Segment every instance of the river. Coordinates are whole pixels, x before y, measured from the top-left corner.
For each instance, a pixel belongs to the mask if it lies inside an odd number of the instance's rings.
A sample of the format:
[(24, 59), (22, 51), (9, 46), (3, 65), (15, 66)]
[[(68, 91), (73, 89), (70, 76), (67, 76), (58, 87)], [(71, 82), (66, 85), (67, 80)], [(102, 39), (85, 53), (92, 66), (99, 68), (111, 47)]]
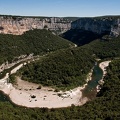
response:
[[(88, 84), (83, 91), (83, 97), (87, 97), (92, 100), (93, 99), (96, 97), (97, 91), (96, 86), (98, 85), (98, 81), (102, 79), (103, 73), (103, 72), (99, 66), (99, 65), (96, 64), (94, 67), (92, 76), (92, 80), (88, 82)], [(12, 105), (12, 103), (6, 95), (4, 95), (1, 91), (0, 93), (0, 102), (6, 102), (7, 101), (11, 103)]]
[(90, 99), (91, 100), (95, 98), (97, 93), (97, 89), (96, 88), (98, 84), (98, 81), (102, 79), (103, 73), (103, 72), (97, 63), (94, 67), (92, 75), (92, 80), (88, 82), (88, 83), (84, 90), (83, 91), (83, 97), (86, 97)]

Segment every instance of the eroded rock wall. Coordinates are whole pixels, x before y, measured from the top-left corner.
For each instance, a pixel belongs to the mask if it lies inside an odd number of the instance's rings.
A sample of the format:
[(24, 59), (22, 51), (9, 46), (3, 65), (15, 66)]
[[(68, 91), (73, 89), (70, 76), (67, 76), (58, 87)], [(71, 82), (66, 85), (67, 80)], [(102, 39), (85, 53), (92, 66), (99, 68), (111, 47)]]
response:
[(48, 17), (44, 18), (40, 17), (26, 17), (4, 16), (0, 16), (0, 33), (7, 34), (21, 35), (22, 34), (27, 31), (34, 29), (48, 29), (55, 32), (55, 33), (60, 34), (65, 32), (71, 29), (81, 29), (93, 32), (99, 34), (109, 33), (111, 35), (118, 36), (120, 33), (120, 17), (116, 18), (112, 17), (113, 18), (107, 17), (89, 18), (81, 18), (75, 21), (72, 21), (68, 19), (63, 17), (64, 18), (56, 17)]
[(33, 18), (17, 17), (15, 18), (11, 17), (7, 17), (1, 16), (0, 19), (0, 33), (7, 34), (21, 35), (22, 34), (27, 31), (34, 29), (44, 29), (44, 28), (48, 29), (52, 31), (57, 31), (58, 33), (62, 33), (70, 29), (71, 27), (71, 21), (67, 20), (69, 19), (59, 18)]
[(105, 17), (107, 18), (81, 18), (73, 22), (72, 21), (71, 28), (74, 29), (81, 29), (91, 31), (95, 33), (100, 34), (108, 33), (112, 35), (118, 36), (120, 33), (120, 18), (115, 19), (109, 18)]

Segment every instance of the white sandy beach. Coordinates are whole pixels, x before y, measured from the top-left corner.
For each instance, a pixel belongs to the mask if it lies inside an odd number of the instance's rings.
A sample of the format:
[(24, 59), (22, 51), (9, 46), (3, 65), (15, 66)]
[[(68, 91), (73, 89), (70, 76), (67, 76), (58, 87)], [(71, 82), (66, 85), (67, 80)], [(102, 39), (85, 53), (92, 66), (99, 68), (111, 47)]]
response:
[[(81, 105), (85, 103), (87, 99), (87, 98), (82, 99), (82, 94), (81, 90), (85, 87), (79, 87), (74, 89), (70, 91), (62, 92), (53, 92), (55, 91), (51, 88), (45, 87), (40, 88), (42, 89), (37, 89), (39, 85), (37, 84), (36, 84), (21, 80), (22, 79), (18, 78), (17, 86), (13, 87), (12, 84), (6, 84), (4, 88), (2, 91), (9, 96), (12, 102), (16, 104), (21, 106), (32, 107), (40, 107), (54, 108), (67, 107), (73, 105), (71, 104), (77, 105)], [(33, 94), (35, 97), (36, 98), (32, 98)], [(61, 96), (57, 95), (60, 94), (61, 94)]]
[[(103, 61), (105, 62), (101, 62), (99, 65), (99, 66), (103, 71), (103, 75), (107, 75), (106, 74), (107, 72), (106, 71), (106, 67), (110, 65), (108, 64), (112, 61)], [(105, 76), (103, 76), (103, 77), (104, 77)]]
[(101, 68), (103, 72), (103, 76), (101, 80), (99, 82), (100, 86), (99, 84), (97, 87), (97, 92), (99, 92), (101, 88), (100, 87), (101, 84), (102, 86), (104, 83), (103, 79), (106, 74), (107, 74), (106, 67), (110, 65), (108, 64), (112, 61), (103, 61), (105, 62), (101, 62), (99, 65), (100, 69)]

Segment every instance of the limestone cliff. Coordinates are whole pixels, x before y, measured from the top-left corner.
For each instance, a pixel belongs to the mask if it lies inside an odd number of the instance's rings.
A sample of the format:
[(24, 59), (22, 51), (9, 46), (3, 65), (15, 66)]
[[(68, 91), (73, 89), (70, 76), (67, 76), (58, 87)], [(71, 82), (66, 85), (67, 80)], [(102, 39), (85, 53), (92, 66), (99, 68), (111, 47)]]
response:
[(15, 17), (5, 16), (1, 16), (0, 19), (0, 33), (7, 34), (21, 35), (22, 34), (27, 31), (34, 29), (44, 29), (44, 28), (48, 29), (52, 31), (55, 31), (59, 33), (62, 33), (70, 29), (71, 27), (71, 21), (67, 20), (69, 19), (61, 18), (54, 17), (48, 18), (42, 18), (26, 17)]
[(7, 34), (9, 34), (20, 35), (27, 31), (34, 29), (48, 29), (52, 31), (54, 31), (54, 33), (60, 34), (65, 32), (71, 29), (81, 29), (93, 32), (94, 33), (100, 34), (104, 34), (106, 33), (111, 35), (118, 36), (120, 33), (120, 16), (116, 17), (113, 16), (113, 17), (108, 16), (104, 17), (86, 18), (74, 18), (78, 20), (75, 21), (70, 19), (71, 18), (53, 17), (25, 17), (7, 16), (0, 16), (0, 33)]
[(120, 33), (120, 17), (118, 18), (110, 17), (112, 18), (108, 17), (99, 17), (97, 18), (81, 18), (73, 22), (72, 21), (71, 28), (74, 29), (81, 29), (93, 32), (94, 33), (101, 34), (108, 33), (112, 35), (118, 36)]
[(110, 34), (117, 37), (119, 34), (120, 36), (120, 19), (118, 19), (114, 22), (116, 23), (111, 27), (111, 33)]

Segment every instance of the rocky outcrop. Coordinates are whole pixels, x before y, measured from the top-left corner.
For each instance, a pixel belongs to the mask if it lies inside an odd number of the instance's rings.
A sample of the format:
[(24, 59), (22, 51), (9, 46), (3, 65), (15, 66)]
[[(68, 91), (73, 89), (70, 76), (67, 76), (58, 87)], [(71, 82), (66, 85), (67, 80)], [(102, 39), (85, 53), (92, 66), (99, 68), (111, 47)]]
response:
[[(0, 66), (0, 72), (2, 72), (6, 69), (8, 69), (14, 66), (14, 65), (24, 61), (33, 59), (34, 60), (33, 54), (34, 55), (33, 53), (29, 54), (28, 56), (26, 55), (22, 55), (18, 57), (15, 57), (12, 62), (13, 63), (10, 63), (7, 61), (1, 65)], [(36, 58), (38, 57), (40, 56), (36, 56)]]
[(120, 36), (120, 19), (117, 19), (115, 23), (111, 28), (111, 33), (109, 33), (113, 36), (116, 36), (116, 38), (119, 34)]
[(7, 34), (21, 35), (22, 34), (27, 31), (34, 29), (48, 29), (52, 31), (56, 31), (58, 33), (62, 33), (70, 29), (71, 27), (71, 21), (67, 20), (69, 19), (61, 18), (55, 18), (57, 17), (51, 18), (53, 17), (49, 18), (38, 18), (30, 17), (32, 18), (28, 17), (29, 18), (25, 17), (15, 17), (5, 16), (1, 16), (0, 19), (0, 33)]
[(114, 19), (116, 18), (105, 17), (102, 17), (98, 18), (81, 18), (73, 22), (72, 21), (71, 28), (74, 29), (81, 29), (93, 32), (94, 33), (100, 34), (104, 34), (107, 33), (112, 35), (117, 36), (120, 34), (120, 19), (118, 18)]

